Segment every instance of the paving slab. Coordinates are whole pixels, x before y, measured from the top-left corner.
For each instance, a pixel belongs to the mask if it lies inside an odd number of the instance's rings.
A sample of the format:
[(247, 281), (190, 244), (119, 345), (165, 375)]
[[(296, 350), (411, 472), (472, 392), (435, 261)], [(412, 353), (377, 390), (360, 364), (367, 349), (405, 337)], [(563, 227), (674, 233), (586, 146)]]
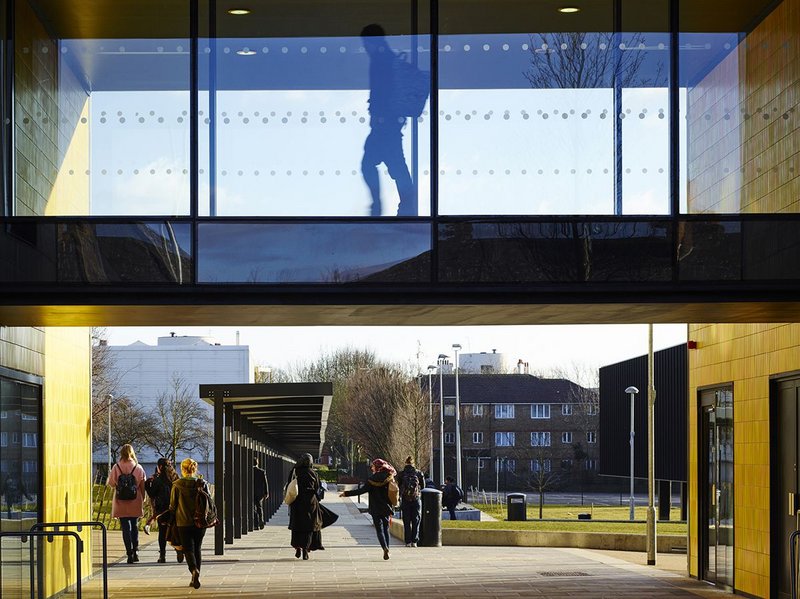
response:
[(407, 548), (392, 538), (391, 559), (385, 562), (370, 520), (358, 510), (349, 498), (341, 499), (329, 493), (325, 504), (340, 515), (339, 522), (323, 531), (324, 551), (312, 552), (308, 561), (295, 558), (289, 540), (287, 507), (283, 506), (264, 529), (252, 532), (225, 548), (225, 556), (214, 556), (212, 534), (206, 538), (200, 590), (188, 587), (190, 576), (185, 565), (175, 563), (157, 564), (157, 544), (152, 544), (140, 551), (141, 562), (137, 564), (117, 564), (109, 569), (110, 597), (115, 599), (164, 598), (194, 596), (250, 598), (263, 597), (326, 597), (375, 598), (399, 593), (450, 598), (611, 598), (616, 599), (639, 598), (714, 597), (728, 595), (675, 571), (644, 566), (611, 553), (577, 549), (510, 547), (475, 547)]

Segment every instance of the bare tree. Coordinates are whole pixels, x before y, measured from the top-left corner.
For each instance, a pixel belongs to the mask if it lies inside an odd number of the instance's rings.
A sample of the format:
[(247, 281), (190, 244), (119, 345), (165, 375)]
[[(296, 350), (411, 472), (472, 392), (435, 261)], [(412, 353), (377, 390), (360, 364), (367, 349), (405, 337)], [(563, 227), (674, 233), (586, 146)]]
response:
[(136, 449), (144, 445), (155, 430), (155, 421), (150, 413), (128, 398), (115, 399), (112, 405), (111, 417), (112, 429), (111, 441), (112, 447), (112, 462), (116, 457), (121, 447), (128, 443)]
[(172, 379), (169, 391), (160, 393), (157, 398), (152, 414), (155, 421), (154, 429), (147, 437), (147, 444), (155, 450), (159, 455), (175, 461), (178, 450), (190, 452), (201, 446), (209, 423), (209, 418), (206, 411), (198, 399), (190, 392), (187, 383), (179, 376), (175, 375)]
[(285, 383), (292, 382), (292, 376), (290, 372), (282, 369), (262, 364), (258, 364), (255, 368), (254, 373), (254, 383)]
[(546, 493), (561, 488), (568, 476), (559, 463), (554, 463), (555, 457), (550, 446), (542, 445), (523, 450), (518, 450), (513, 453), (517, 465), (513, 474), (516, 483), (525, 490), (530, 490), (538, 494), (539, 512), (539, 519), (543, 519), (543, 506)]

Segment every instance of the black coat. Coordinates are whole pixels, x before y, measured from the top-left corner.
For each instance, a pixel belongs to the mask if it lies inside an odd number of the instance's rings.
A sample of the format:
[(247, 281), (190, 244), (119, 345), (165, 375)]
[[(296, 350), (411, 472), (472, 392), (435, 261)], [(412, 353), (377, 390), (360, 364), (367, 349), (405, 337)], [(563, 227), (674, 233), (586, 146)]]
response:
[(345, 496), (353, 496), (367, 493), (369, 500), (369, 513), (374, 516), (384, 517), (393, 515), (394, 508), (389, 500), (388, 489), (388, 484), (392, 480), (393, 475), (385, 471), (373, 473), (366, 481), (357, 488), (344, 493)]
[(298, 497), (289, 505), (290, 517), (289, 528), (294, 531), (305, 532), (316, 532), (322, 529), (322, 518), (317, 497), (317, 491), (320, 485), (317, 473), (312, 468), (302, 468), (295, 471), (297, 479), (298, 491)]
[(258, 467), (254, 467), (253, 476), (253, 491), (255, 500), (260, 500), (269, 495), (269, 487), (265, 471)]
[(168, 477), (164, 471), (161, 474), (153, 476), (145, 481), (145, 491), (150, 498), (153, 506), (154, 513), (157, 515), (162, 513), (168, 509), (170, 504), (170, 498), (172, 486), (172, 482)]

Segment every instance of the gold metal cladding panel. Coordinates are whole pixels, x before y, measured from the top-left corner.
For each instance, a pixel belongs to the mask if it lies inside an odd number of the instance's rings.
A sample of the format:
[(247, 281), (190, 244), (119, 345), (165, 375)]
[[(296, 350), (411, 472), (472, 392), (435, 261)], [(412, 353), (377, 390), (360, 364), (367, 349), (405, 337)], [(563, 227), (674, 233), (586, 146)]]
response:
[(44, 330), (37, 328), (0, 326), (0, 365), (15, 370), (40, 376), (44, 375)]

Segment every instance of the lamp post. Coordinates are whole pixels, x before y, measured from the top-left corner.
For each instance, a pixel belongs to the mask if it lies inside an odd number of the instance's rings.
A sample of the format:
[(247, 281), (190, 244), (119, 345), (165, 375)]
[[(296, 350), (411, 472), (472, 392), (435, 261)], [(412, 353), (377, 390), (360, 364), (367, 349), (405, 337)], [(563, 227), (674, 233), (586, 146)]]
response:
[(439, 486), (443, 485), (444, 481), (444, 407), (443, 384), (443, 366), (448, 356), (444, 354), (439, 354), (437, 362), (439, 366), (439, 399), (440, 407), (439, 414), (440, 436), (439, 441), (440, 453), (439, 460), (440, 464), (439, 481)]
[(630, 398), (630, 436), (629, 440), (630, 448), (630, 483), (629, 512), (629, 518), (632, 522), (634, 519), (634, 440), (635, 436), (634, 425), (634, 400), (635, 396), (640, 391), (634, 386), (630, 386), (625, 389), (625, 393), (629, 394)]
[(456, 482), (459, 488), (463, 488), (462, 481), (462, 465), (460, 427), (460, 403), (458, 369), (459, 369), (458, 352), (461, 348), (461, 344), (452, 344), (455, 354), (454, 362), (455, 364), (455, 423), (456, 445)]
[(430, 422), (429, 420), (430, 430), (430, 457), (429, 476), (432, 481), (434, 476), (433, 437), (433, 414), (432, 391), (432, 375), (437, 367), (433, 365), (429, 365), (427, 368), (429, 381), (428, 380), (429, 398), (429, 414)]
[(648, 375), (647, 408), (648, 454), (648, 502), (646, 522), (646, 535), (647, 565), (656, 565), (656, 515), (654, 503), (655, 499), (654, 460), (654, 439), (655, 435), (654, 424), (654, 407), (656, 395), (654, 383), (653, 326), (651, 322), (648, 326)]
[(107, 405), (108, 441), (108, 466), (107, 475), (110, 476), (112, 465), (112, 451), (111, 438), (112, 434), (111, 411), (111, 405), (114, 398), (113, 394), (107, 394)]

